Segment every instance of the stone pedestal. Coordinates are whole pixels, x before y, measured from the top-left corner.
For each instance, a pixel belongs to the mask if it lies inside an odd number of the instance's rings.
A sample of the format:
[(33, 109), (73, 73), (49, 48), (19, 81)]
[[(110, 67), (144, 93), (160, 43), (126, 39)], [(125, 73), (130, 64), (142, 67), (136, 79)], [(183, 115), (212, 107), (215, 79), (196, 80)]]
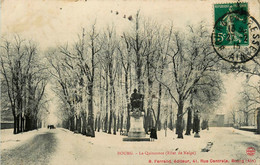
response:
[(128, 137), (127, 138), (123, 138), (123, 141), (150, 141), (150, 138), (146, 138), (146, 134), (143, 126), (144, 118), (144, 112), (142, 112), (138, 110), (134, 110), (133, 112), (130, 112), (130, 129), (128, 133)]

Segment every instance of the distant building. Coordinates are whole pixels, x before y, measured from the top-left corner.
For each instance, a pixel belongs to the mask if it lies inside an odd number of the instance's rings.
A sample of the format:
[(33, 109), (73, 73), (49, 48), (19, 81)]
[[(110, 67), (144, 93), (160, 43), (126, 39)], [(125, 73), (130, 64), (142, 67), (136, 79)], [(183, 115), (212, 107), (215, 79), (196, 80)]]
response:
[(223, 114), (217, 114), (213, 116), (212, 117), (210, 120), (209, 125), (211, 127), (224, 127), (224, 121), (225, 115)]
[(1, 122), (0, 121), (1, 125), (1, 129), (7, 129), (14, 128), (14, 124), (13, 117), (11, 109), (5, 108), (7, 109), (3, 109), (2, 108), (1, 113), (0, 117), (1, 116), (0, 120)]
[(9, 129), (14, 128), (14, 123), (12, 122), (5, 121), (1, 121), (1, 129)]

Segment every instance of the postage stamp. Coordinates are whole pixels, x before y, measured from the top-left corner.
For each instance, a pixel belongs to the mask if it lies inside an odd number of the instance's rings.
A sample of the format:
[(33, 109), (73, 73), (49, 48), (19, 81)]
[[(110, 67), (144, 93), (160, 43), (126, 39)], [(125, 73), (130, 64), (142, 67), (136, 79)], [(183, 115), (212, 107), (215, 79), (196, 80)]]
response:
[(259, 24), (254, 17), (250, 16), (248, 10), (248, 3), (236, 3), (218, 4), (214, 4), (214, 23), (215, 23), (212, 35), (212, 44), (217, 54), (224, 60), (233, 63), (243, 63), (248, 61), (254, 58), (259, 52), (260, 48), (260, 44), (259, 39), (260, 39), (259, 28)]
[(248, 12), (248, 4), (246, 3), (239, 4), (235, 3), (230, 3), (232, 4), (217, 4), (213, 7), (215, 7), (215, 19), (216, 25), (214, 30), (217, 35), (215, 37), (215, 43), (216, 45), (233, 46), (233, 45), (238, 43), (241, 45), (248, 45), (248, 21), (247, 16), (242, 13), (247, 12)]

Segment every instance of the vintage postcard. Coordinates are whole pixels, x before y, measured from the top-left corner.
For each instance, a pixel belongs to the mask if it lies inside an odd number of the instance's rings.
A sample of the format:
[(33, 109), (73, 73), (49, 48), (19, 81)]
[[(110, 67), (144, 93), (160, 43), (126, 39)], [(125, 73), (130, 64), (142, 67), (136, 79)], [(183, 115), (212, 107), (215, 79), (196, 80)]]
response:
[(245, 164), (260, 165), (260, 0), (120, 0), (2, 0), (0, 11), (0, 35), (1, 125), (1, 165), (136, 165), (157, 164), (232, 165)]

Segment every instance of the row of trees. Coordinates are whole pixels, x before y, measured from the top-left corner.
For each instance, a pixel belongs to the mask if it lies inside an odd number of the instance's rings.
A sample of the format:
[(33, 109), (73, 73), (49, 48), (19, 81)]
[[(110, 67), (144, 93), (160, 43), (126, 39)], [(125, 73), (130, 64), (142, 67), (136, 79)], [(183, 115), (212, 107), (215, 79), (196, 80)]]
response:
[(47, 83), (48, 77), (46, 73), (47, 70), (40, 60), (41, 60), (37, 46), (34, 42), (29, 41), (22, 39), (18, 36), (14, 36), (14, 39), (2, 39), (0, 51), (1, 53), (0, 59), (1, 65), (1, 105), (3, 109), (11, 109), (13, 115), (14, 123), (14, 128), (13, 133), (15, 134), (21, 132), (30, 130), (35, 129), (41, 125), (41, 115), (47, 112), (39, 110), (46, 110), (46, 99), (44, 95)]
[[(87, 31), (84, 27), (78, 37), (77, 42), (56, 47), (50, 48), (43, 55), (39, 53), (37, 45), (30, 41), (24, 40), (17, 36), (10, 40), (3, 40), (1, 47), (2, 99), (3, 97), (2, 107), (12, 110), (14, 121), (14, 133), (35, 129), (40, 125), (41, 115), (48, 113), (45, 94), (47, 82), (51, 81), (52, 86), (60, 101), (58, 115), (62, 119), (63, 126), (86, 135), (95, 137), (95, 130), (114, 134), (118, 131), (129, 130), (130, 122), (130, 105), (129, 100), (131, 91), (135, 88), (144, 96), (145, 121), (144, 126), (147, 133), (153, 127), (160, 130), (163, 124), (165, 128), (173, 129), (174, 122), (176, 126), (176, 132), (179, 138), (183, 138), (183, 117), (187, 112), (187, 122), (186, 135), (190, 134), (192, 123), (192, 115), (198, 109), (204, 118), (215, 109), (222, 91), (222, 83), (219, 70), (221, 62), (212, 48), (210, 40), (210, 33), (203, 22), (196, 26), (189, 26), (183, 31), (178, 31), (172, 26), (161, 26), (152, 21), (146, 20), (140, 17), (138, 11), (129, 29), (118, 34), (115, 26), (109, 26), (104, 30), (99, 30), (94, 23)], [(42, 60), (44, 55), (46, 59)]]
[[(201, 113), (206, 114), (213, 110), (221, 94), (222, 88), (222, 83), (218, 69), (220, 61), (212, 48), (210, 40), (210, 34), (203, 22), (196, 26), (188, 26), (186, 31), (181, 31), (175, 30), (173, 26), (160, 26), (154, 22), (146, 20), (140, 17), (138, 11), (131, 27), (128, 31), (117, 34), (115, 27), (109, 26), (103, 31), (97, 29), (95, 24), (88, 30), (82, 29), (82, 31), (78, 36), (77, 42), (49, 49), (45, 54), (49, 62), (49, 71), (55, 79), (54, 89), (61, 101), (59, 113), (63, 121), (63, 125), (73, 131), (77, 131), (83, 134), (94, 137), (95, 135), (95, 129), (110, 133), (116, 134), (116, 131), (125, 129), (129, 131), (130, 115), (129, 96), (134, 87), (145, 96), (145, 121), (144, 125), (147, 132), (154, 126), (160, 131), (162, 122), (172, 130), (174, 121), (174, 116), (177, 115), (176, 132), (179, 138), (183, 138), (183, 117), (187, 111), (191, 111), (200, 110)], [(191, 128), (191, 120), (188, 120), (187, 128)], [(191, 112), (188, 112), (188, 118), (191, 118)], [(176, 115), (174, 109), (178, 109)]]
[(257, 108), (260, 107), (260, 78), (260, 57), (256, 56), (253, 60), (243, 65), (234, 67), (231, 69), (238, 74), (244, 75), (246, 78), (244, 83), (243, 84), (243, 89), (240, 93), (240, 103), (237, 107), (233, 108), (231, 112), (230, 112), (234, 124), (239, 125), (249, 126), (250, 125), (249, 120), (254, 121), (250, 124), (256, 124), (257, 112)]

